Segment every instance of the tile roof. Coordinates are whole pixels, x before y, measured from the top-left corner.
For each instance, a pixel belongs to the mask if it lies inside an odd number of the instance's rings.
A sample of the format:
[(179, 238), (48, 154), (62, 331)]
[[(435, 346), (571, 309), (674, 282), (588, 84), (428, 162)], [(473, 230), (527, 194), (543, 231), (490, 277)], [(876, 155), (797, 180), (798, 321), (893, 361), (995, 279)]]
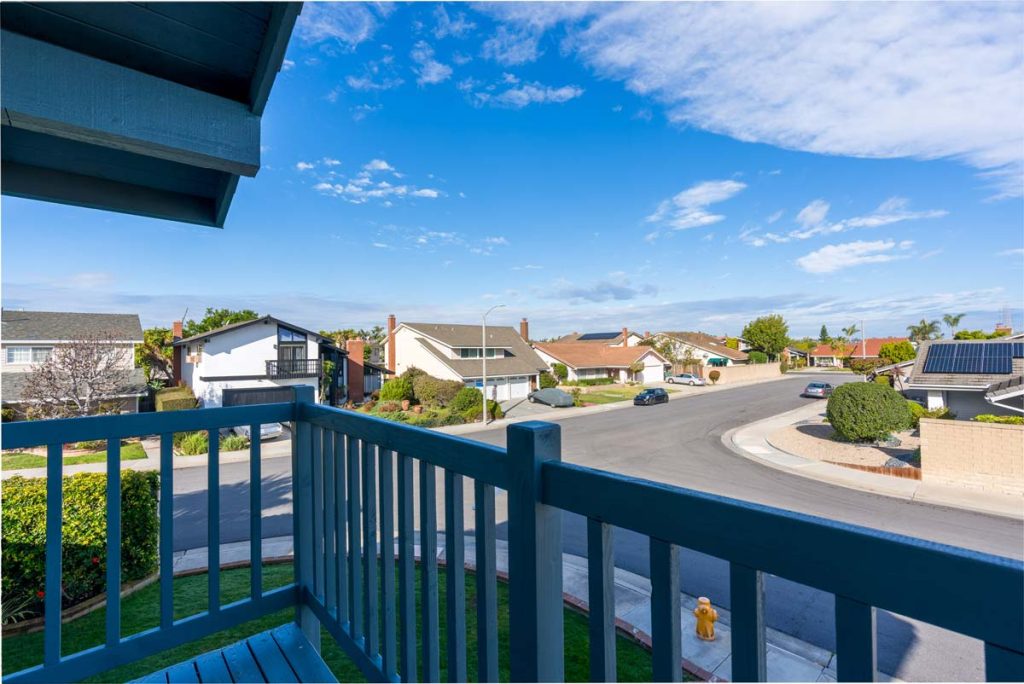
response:
[(122, 341), (143, 342), (143, 334), (138, 314), (86, 313), (62, 312), (19, 311), (4, 309), (2, 313), (2, 337), (5, 342), (20, 341), (64, 341), (96, 336), (107, 337), (112, 340)]
[[(895, 337), (887, 337), (883, 338), (868, 338), (864, 341), (858, 340), (849, 343), (846, 348), (847, 354), (841, 354), (844, 356), (848, 355), (852, 358), (878, 358), (880, 347), (885, 344), (902, 342), (909, 340), (907, 338)], [(838, 348), (829, 345), (819, 344), (810, 352), (810, 356), (829, 357), (835, 356)]]
[(701, 332), (663, 332), (658, 334), (667, 336), (679, 341), (719, 355), (735, 361), (748, 361), (748, 353), (727, 347), (724, 340), (725, 339)]
[[(22, 371), (7, 371), (0, 374), (0, 384), (2, 384), (2, 399), (4, 403), (17, 403), (21, 400), (27, 378), (30, 373)], [(147, 385), (144, 370), (140, 368), (133, 369), (126, 385), (119, 390), (118, 395), (129, 396), (144, 395), (147, 391)]]
[[(482, 359), (452, 359), (431, 340), (435, 340), (446, 346), (456, 348), (467, 347), (480, 348), (482, 343), (482, 326), (458, 324), (402, 323), (399, 327), (405, 327), (422, 334), (417, 340), (427, 351), (463, 378), (482, 377)], [(547, 365), (512, 326), (487, 326), (487, 347), (507, 349), (513, 355), (502, 358), (487, 358), (488, 376), (531, 375), (547, 369)]]
[(1012, 372), (1005, 374), (983, 373), (925, 373), (924, 369), (929, 351), (934, 344), (944, 343), (969, 344), (983, 344), (1005, 343), (1005, 339), (995, 339), (991, 340), (944, 340), (922, 341), (918, 349), (917, 359), (923, 362), (915, 364), (909, 379), (908, 386), (920, 388), (954, 386), (980, 390), (985, 389), (992, 385), (1024, 374), (1024, 359), (1018, 358), (1012, 358)]
[(616, 332), (612, 332), (584, 333), (574, 332), (556, 339), (554, 343), (572, 343), (576, 342), (592, 344), (597, 343), (609, 345), (621, 344), (622, 340), (621, 330)]
[(651, 353), (665, 361), (654, 349), (648, 346), (614, 347), (603, 345), (597, 345), (585, 342), (537, 343), (535, 347), (573, 368), (627, 368), (646, 354)]

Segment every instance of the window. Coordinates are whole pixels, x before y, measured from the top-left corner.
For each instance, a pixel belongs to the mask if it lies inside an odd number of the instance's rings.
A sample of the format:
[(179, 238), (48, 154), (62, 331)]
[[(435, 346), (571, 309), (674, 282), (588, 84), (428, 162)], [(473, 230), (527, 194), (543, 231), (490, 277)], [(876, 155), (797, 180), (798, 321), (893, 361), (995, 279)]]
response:
[[(459, 348), (459, 355), (461, 359), (477, 359), (482, 358), (482, 348), (477, 348)], [(505, 357), (505, 350), (488, 347), (487, 350), (487, 358), (501, 358)]]
[(305, 360), (307, 356), (306, 334), (281, 326), (278, 327), (278, 359), (282, 361), (292, 361)]
[(47, 361), (51, 353), (52, 349), (51, 347), (34, 347), (32, 350), (32, 363), (41, 363)]
[(6, 350), (6, 363), (11, 364), (20, 364), (41, 363), (47, 360), (52, 350), (52, 347), (25, 347), (8, 347)]

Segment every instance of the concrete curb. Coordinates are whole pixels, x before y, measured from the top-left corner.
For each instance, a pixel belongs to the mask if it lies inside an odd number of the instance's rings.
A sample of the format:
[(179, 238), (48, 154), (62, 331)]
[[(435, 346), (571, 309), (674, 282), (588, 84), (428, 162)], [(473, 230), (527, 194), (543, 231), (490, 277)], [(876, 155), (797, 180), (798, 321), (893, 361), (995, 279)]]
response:
[(852, 469), (808, 458), (779, 449), (770, 443), (768, 435), (780, 428), (822, 415), (825, 406), (820, 403), (816, 403), (727, 431), (722, 437), (723, 445), (735, 453), (762, 465), (831, 484), (920, 503), (968, 510), (980, 513), (1016, 519), (1024, 518), (1024, 497), (978, 492), (949, 485), (943, 485), (925, 480), (906, 479)]
[[(681, 664), (687, 672), (706, 681), (728, 681), (731, 676), (731, 612), (720, 607), (715, 642), (705, 642), (695, 636), (693, 610), (698, 598), (681, 593), (682, 650), (685, 655)], [(769, 628), (766, 634), (768, 646), (768, 673), (770, 681), (805, 681), (836, 682), (835, 657), (834, 653)], [(650, 580), (617, 567), (614, 576), (617, 631), (647, 648), (651, 647)], [(563, 554), (563, 600), (567, 607), (585, 613), (589, 611), (588, 594), (587, 559), (569, 554)], [(193, 574), (207, 570), (208, 550), (204, 547), (174, 553), (174, 576)], [(262, 552), (264, 562), (271, 560), (279, 562), (293, 556), (291, 536), (263, 539)], [(249, 562), (249, 541), (221, 545), (221, 567), (238, 567)], [(506, 541), (497, 540), (497, 568), (499, 577), (507, 579), (508, 554)], [(466, 569), (475, 572), (475, 537), (466, 534), (465, 541)], [(437, 556), (439, 564), (445, 564), (444, 533), (438, 533)], [(414, 547), (415, 558), (420, 559), (420, 547), (417, 543)]]

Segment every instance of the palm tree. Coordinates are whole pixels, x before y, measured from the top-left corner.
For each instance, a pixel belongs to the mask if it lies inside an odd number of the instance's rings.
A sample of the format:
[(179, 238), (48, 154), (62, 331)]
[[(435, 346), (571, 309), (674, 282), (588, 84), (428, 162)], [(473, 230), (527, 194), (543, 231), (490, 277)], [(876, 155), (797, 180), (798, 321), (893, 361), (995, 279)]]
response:
[(956, 330), (961, 320), (965, 317), (965, 313), (959, 314), (944, 314), (943, 319), (944, 323), (950, 328), (951, 336), (955, 336)]
[(931, 321), (922, 318), (918, 324), (907, 326), (909, 337), (911, 341), (920, 341), (932, 339), (938, 335), (940, 330), (940, 326), (939, 321), (935, 320)]
[(843, 359), (847, 357), (849, 350), (848, 346), (849, 342), (849, 338), (844, 335), (835, 336), (830, 339), (828, 343), (832, 350), (834, 357), (838, 359), (842, 365)]

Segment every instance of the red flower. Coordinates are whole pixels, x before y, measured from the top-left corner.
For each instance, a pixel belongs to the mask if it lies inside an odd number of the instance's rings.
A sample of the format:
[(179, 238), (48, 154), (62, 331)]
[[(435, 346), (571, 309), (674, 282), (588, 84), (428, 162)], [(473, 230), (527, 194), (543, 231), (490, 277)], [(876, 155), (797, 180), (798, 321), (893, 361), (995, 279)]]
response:
[(94, 565), (98, 565), (100, 562), (100, 561), (99, 557), (95, 556), (93, 557), (92, 558), (92, 562)]
[(45, 596), (45, 591), (41, 590), (37, 590), (36, 594), (39, 599), (43, 599)]

